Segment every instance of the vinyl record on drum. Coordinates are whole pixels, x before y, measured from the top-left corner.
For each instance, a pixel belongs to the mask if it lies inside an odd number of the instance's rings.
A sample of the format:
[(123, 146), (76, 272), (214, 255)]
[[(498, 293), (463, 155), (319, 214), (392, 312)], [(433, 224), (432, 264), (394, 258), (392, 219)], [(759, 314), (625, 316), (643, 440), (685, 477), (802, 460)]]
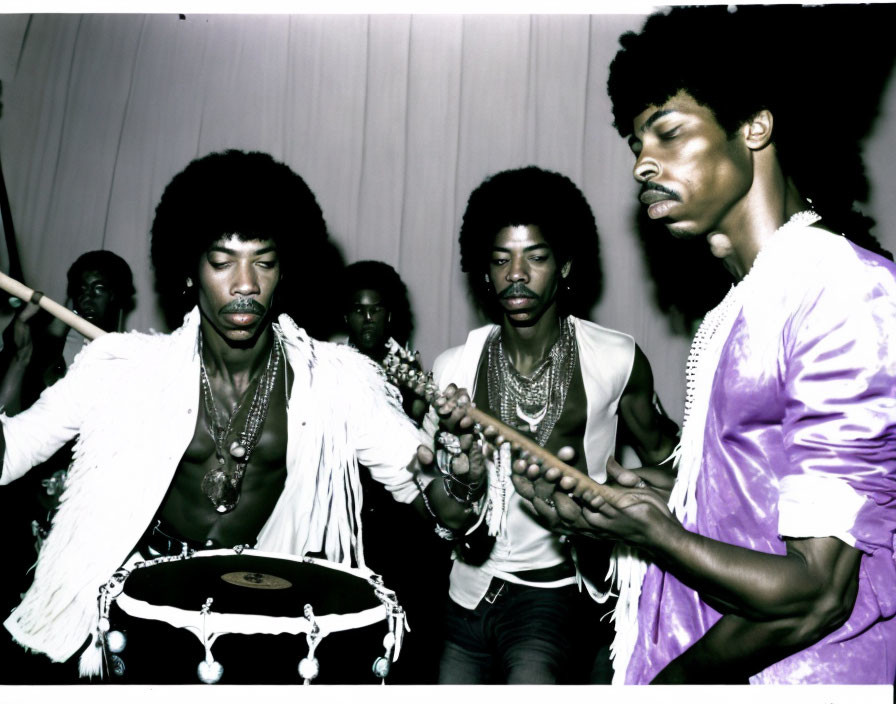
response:
[(348, 603), (352, 612), (377, 607), (380, 602), (366, 580), (349, 573), (299, 561), (253, 555), (236, 554), (196, 557), (154, 565), (151, 569), (135, 569), (128, 578), (126, 590), (130, 597), (150, 603), (198, 612), (208, 598), (213, 598), (215, 612), (285, 617), (302, 617), (304, 604), (312, 604), (316, 615), (345, 612)]
[(293, 586), (288, 580), (273, 575), (256, 572), (250, 572), (240, 571), (238, 572), (228, 572), (221, 575), (221, 579), (230, 584), (247, 588), (268, 590), (275, 589), (284, 589)]

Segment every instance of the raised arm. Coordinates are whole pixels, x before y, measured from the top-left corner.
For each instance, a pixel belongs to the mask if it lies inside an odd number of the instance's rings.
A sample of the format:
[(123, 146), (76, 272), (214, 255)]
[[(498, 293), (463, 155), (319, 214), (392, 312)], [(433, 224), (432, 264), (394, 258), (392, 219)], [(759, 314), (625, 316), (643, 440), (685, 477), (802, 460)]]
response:
[(98, 342), (86, 348), (79, 356), (64, 377), (44, 390), (39, 399), (27, 409), (13, 416), (4, 415), (0, 421), (3, 433), (3, 462), (0, 466), (0, 484), (6, 484), (22, 476), (34, 466), (46, 460), (59, 448), (78, 434), (83, 416), (91, 398), (104, 392), (105, 382), (101, 384), (100, 370), (96, 362), (107, 356), (104, 351), (94, 347)]
[(25, 374), (33, 356), (34, 346), (29, 320), (40, 310), (38, 306), (32, 303), (27, 303), (25, 307), (13, 318), (11, 346), (15, 349), (10, 354), (9, 364), (0, 383), (0, 405), (7, 414), (14, 414), (22, 411), (22, 392)]

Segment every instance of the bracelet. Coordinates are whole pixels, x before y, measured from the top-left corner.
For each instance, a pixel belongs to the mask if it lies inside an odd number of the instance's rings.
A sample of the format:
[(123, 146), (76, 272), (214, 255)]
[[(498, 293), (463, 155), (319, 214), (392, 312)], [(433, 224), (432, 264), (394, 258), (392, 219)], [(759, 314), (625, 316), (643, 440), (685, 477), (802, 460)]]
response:
[(462, 453), (459, 436), (445, 431), (439, 431), (435, 437), (437, 444), (442, 446), (452, 455), (456, 456)]
[(39, 304), (40, 299), (44, 297), (44, 293), (38, 290), (34, 290), (30, 298), (30, 302), (36, 305)]
[(443, 477), (444, 481), (451, 481), (461, 485), (466, 489), (474, 491), (478, 490), (483, 485), (484, 481), (481, 479), (477, 482), (473, 483), (469, 483), (465, 482), (456, 475), (455, 474), (451, 474)]
[(419, 476), (415, 474), (414, 480), (421, 494), (424, 505), (427, 511), (435, 522), (434, 531), (439, 538), (449, 541), (453, 541), (458, 538), (453, 531), (441, 525), (439, 518), (433, 509), (426, 493), (426, 488), (423, 484)]
[[(482, 481), (475, 485), (467, 485), (452, 476), (447, 476), (443, 478), (443, 486), (445, 491), (448, 496), (463, 506), (468, 507), (473, 503), (476, 494), (482, 486)], [(461, 497), (455, 494), (452, 490), (450, 485), (452, 481), (456, 481), (463, 486), (466, 490), (465, 496)]]

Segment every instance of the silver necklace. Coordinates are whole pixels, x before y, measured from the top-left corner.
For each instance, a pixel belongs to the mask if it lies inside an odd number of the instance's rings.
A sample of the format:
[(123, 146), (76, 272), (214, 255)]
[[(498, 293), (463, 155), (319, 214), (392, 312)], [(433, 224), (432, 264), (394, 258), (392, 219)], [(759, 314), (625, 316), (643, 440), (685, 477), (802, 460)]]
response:
[(243, 429), (236, 435), (225, 452), (226, 442), (233, 432), (233, 424), (249, 394), (248, 387), (223, 425), (219, 420), (219, 415), (202, 354), (202, 338), (200, 333), (199, 345), (201, 388), (208, 423), (206, 429), (214, 442), (218, 464), (206, 472), (201, 483), (201, 488), (220, 514), (234, 510), (239, 500), (241, 482), (267, 416), (271, 395), (275, 384), (281, 356), (278, 341), (274, 341), (266, 366), (257, 379), (255, 391), (248, 411)]
[(521, 374), (510, 362), (504, 349), (500, 327), (489, 336), (487, 344), (488, 362), (488, 385), (489, 407), (494, 411), (498, 411), (503, 422), (534, 436), (537, 443), (543, 446), (549, 437), (562, 411), (578, 358), (572, 321), (567, 318), (560, 322), (560, 335), (544, 358), (528, 376)]

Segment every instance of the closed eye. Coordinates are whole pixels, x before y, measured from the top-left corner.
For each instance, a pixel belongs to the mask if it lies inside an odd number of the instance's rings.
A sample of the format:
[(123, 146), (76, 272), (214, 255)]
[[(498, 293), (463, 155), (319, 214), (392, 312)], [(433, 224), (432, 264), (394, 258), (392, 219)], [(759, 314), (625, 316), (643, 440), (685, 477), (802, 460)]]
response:
[(659, 134), (660, 139), (665, 140), (669, 140), (673, 139), (678, 136), (680, 129), (677, 127), (674, 128), (660, 133)]

